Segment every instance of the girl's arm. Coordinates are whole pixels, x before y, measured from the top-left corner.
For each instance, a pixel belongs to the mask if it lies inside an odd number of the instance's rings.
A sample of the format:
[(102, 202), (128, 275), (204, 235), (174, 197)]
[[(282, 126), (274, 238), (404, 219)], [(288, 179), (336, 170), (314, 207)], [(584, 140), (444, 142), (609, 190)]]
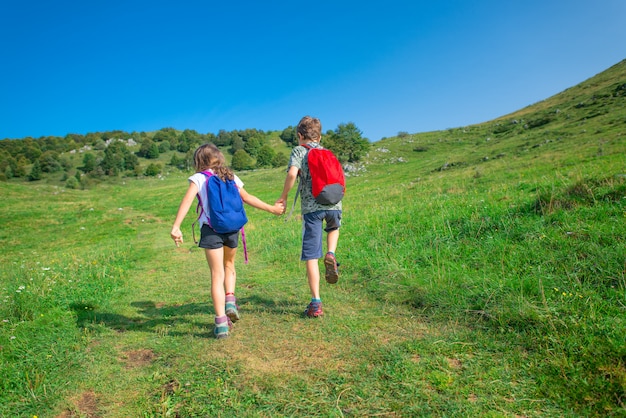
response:
[(175, 243), (177, 247), (183, 242), (183, 235), (180, 227), (192, 204), (198, 192), (198, 187), (194, 182), (190, 182), (188, 189), (181, 202), (171, 231), (171, 236)]
[(239, 188), (239, 192), (241, 196), (243, 201), (247, 204), (258, 209), (264, 210), (268, 212), (272, 213), (276, 215), (283, 215), (285, 207), (283, 203), (278, 202), (273, 206), (266, 203), (261, 200), (255, 196), (250, 194), (243, 188)]

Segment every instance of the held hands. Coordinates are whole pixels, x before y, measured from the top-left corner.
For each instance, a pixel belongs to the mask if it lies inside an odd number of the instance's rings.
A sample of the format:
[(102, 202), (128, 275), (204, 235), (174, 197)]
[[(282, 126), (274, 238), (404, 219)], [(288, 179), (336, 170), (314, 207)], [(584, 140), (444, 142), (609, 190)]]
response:
[(171, 232), (171, 237), (174, 241), (177, 247), (179, 247), (182, 242), (183, 244), (183, 237), (182, 232), (180, 228), (174, 227)]
[(279, 216), (285, 213), (285, 209), (286, 210), (284, 202), (281, 200), (277, 200), (279, 201), (276, 201), (273, 207), (272, 213), (278, 216)]

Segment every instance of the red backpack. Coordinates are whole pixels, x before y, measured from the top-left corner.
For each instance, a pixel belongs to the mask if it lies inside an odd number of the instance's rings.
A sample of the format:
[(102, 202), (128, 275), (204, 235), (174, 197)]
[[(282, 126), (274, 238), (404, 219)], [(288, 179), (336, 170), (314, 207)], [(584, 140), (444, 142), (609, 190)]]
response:
[(313, 196), (317, 202), (323, 205), (333, 205), (341, 201), (345, 193), (345, 177), (343, 169), (340, 163), (334, 154), (330, 150), (319, 147), (312, 147), (305, 144), (304, 147), (308, 149), (306, 156), (307, 161), (312, 184), (312, 192)]
[[(341, 201), (345, 193), (345, 177), (343, 169), (340, 163), (334, 154), (330, 150), (320, 147), (314, 147), (304, 144), (303, 147), (307, 148), (307, 154), (305, 155), (312, 184), (312, 193), (315, 200), (322, 205), (333, 205)], [(286, 218), (286, 221), (290, 219), (303, 185), (300, 173), (300, 182), (295, 196), (293, 205), (289, 214)]]

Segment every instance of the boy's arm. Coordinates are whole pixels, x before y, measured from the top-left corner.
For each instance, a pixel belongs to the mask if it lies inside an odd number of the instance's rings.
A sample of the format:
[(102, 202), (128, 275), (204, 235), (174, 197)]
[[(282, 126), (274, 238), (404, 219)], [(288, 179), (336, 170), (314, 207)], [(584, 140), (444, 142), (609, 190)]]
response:
[(286, 205), (289, 192), (293, 187), (296, 181), (298, 175), (299, 169), (297, 166), (291, 166), (288, 171), (285, 181), (283, 191), (278, 201), (284, 205)]
[(264, 202), (260, 199), (255, 196), (250, 194), (243, 188), (239, 188), (239, 193), (242, 198), (243, 202), (249, 205), (258, 209), (264, 210), (273, 214), (278, 215), (283, 215), (285, 208), (283, 204), (277, 201), (273, 206), (268, 204)]
[(171, 236), (177, 247), (183, 242), (183, 235), (180, 227), (192, 204), (198, 192), (198, 187), (194, 182), (190, 182), (188, 189), (180, 204), (171, 232)]

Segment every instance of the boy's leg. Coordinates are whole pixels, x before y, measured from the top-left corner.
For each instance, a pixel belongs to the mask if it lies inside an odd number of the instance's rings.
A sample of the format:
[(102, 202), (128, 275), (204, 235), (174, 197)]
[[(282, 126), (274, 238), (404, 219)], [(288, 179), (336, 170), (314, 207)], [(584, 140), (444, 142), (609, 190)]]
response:
[(327, 248), (327, 252), (324, 258), (325, 272), (325, 278), (328, 283), (333, 284), (337, 283), (339, 277), (338, 266), (335, 255), (337, 249), (339, 236), (339, 229), (341, 225), (341, 211), (328, 211), (326, 215)]
[(303, 215), (303, 230), (302, 253), (301, 260), (306, 262), (306, 266), (307, 278), (311, 294), (311, 302), (308, 306), (305, 314), (310, 317), (317, 317), (322, 315), (322, 310), (319, 286), (320, 278), (319, 266), (318, 262), (322, 255), (322, 231), (324, 212), (320, 211)]
[(330, 252), (335, 253), (338, 245), (339, 233), (339, 229), (329, 231), (327, 235), (327, 251)]
[(312, 299), (320, 299), (320, 293), (319, 289), (320, 277), (318, 259), (312, 259), (306, 261), (306, 266), (308, 282), (310, 289)]

